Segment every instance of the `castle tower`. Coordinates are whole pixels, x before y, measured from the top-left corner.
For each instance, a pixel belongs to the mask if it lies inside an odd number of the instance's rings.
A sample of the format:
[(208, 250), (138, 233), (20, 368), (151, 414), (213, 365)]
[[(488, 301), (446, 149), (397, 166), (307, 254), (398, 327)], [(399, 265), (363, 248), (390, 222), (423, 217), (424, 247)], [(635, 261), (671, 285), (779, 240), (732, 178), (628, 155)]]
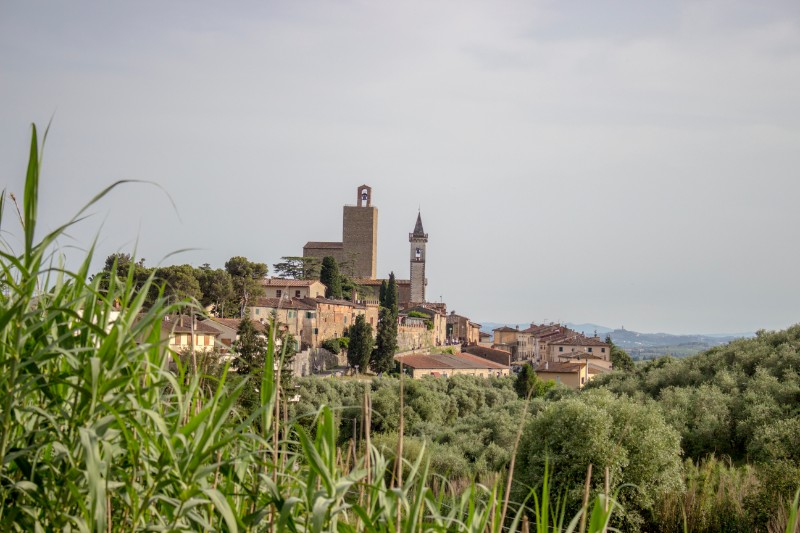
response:
[(377, 208), (371, 205), (371, 187), (362, 184), (357, 191), (357, 206), (344, 206), (343, 211), (342, 257), (340, 261), (345, 263), (352, 262), (352, 275), (357, 278), (364, 278), (375, 279), (377, 268), (377, 221), (378, 215)]
[(424, 232), (421, 219), (419, 212), (413, 233), (409, 233), (410, 251), (410, 301), (414, 303), (425, 303), (425, 288), (427, 281), (425, 276), (426, 246), (428, 239), (428, 235)]

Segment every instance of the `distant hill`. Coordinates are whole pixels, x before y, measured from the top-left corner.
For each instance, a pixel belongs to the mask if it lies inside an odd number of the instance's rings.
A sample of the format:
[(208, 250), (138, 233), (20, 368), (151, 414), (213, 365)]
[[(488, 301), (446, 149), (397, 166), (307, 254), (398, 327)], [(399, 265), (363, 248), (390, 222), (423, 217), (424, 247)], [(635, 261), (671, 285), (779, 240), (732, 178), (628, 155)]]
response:
[[(679, 335), (664, 333), (643, 333), (622, 329), (614, 329), (591, 323), (580, 324), (566, 323), (567, 327), (588, 336), (597, 335), (604, 339), (607, 334), (611, 336), (613, 342), (624, 349), (635, 359), (649, 359), (664, 355), (671, 355), (679, 357), (695, 354), (713, 347), (725, 344), (735, 339), (753, 337), (754, 333), (728, 334), (711, 334)], [(509, 324), (486, 322), (482, 324), (482, 331), (491, 334), (493, 329), (504, 326), (515, 327), (522, 329), (529, 327), (530, 323)]]

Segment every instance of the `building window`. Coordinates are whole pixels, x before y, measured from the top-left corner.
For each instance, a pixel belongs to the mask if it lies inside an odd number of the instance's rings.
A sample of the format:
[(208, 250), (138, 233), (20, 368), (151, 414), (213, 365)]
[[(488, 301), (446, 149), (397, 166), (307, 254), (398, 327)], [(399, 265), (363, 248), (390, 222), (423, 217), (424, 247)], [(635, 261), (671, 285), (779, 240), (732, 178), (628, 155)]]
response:
[(318, 328), (314, 328), (314, 335), (317, 335), (318, 333)]
[(559, 352), (563, 352), (563, 346), (560, 346), (559, 348)]
[(295, 296), (296, 298), (300, 298), (301, 296), (301, 292), (300, 290), (296, 290), (295, 292)]
[(276, 290), (276, 298), (280, 298), (281, 296), (281, 290)]
[(601, 353), (605, 353), (605, 348), (601, 348)]
[(255, 310), (255, 315), (260, 315), (260, 310), (261, 309), (257, 308)]
[(592, 347), (589, 347), (588, 350), (589, 354), (590, 353), (593, 351)]

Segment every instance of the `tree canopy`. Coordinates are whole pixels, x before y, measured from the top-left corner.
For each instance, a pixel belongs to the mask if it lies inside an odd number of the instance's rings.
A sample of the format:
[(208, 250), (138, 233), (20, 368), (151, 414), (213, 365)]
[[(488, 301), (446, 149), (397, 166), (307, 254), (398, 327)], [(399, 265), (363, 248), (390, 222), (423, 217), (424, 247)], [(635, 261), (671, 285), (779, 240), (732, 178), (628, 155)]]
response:
[(281, 258), (280, 262), (273, 264), (273, 270), (278, 277), (293, 279), (302, 279), (306, 280), (319, 279), (320, 275), (320, 260), (315, 257), (286, 256)]
[(251, 299), (264, 294), (264, 287), (260, 282), (266, 277), (268, 270), (267, 265), (263, 263), (251, 262), (247, 258), (240, 256), (234, 256), (225, 263), (225, 269), (231, 275), (235, 298), (238, 300), (240, 317), (244, 317), (246, 309), (250, 303)]
[(353, 368), (358, 367), (359, 372), (364, 373), (368, 372), (370, 359), (373, 350), (374, 340), (373, 342), (372, 328), (366, 321), (363, 315), (358, 315), (354, 323), (349, 327), (349, 340), (347, 357), (348, 363)]
[(325, 295), (327, 298), (340, 299), (342, 298), (342, 288), (341, 279), (338, 266), (334, 257), (330, 256), (323, 257), (319, 281), (326, 286), (326, 291)]

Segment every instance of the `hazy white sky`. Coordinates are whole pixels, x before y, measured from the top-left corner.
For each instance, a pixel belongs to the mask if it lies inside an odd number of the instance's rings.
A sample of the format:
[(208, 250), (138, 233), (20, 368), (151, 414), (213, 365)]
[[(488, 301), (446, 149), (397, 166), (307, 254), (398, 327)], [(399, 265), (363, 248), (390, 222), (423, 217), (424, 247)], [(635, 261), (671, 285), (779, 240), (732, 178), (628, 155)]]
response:
[(51, 228), (66, 219), (104, 186), (118, 179), (153, 180), (173, 197), (152, 186), (130, 185), (113, 193), (63, 246), (87, 246), (99, 229), (98, 257), (135, 248), (151, 267), (175, 250), (194, 248), (165, 262), (222, 265), (233, 254), (272, 264), (284, 255), (300, 255), (306, 240), (340, 240), (342, 204), (354, 202), (356, 186), (368, 183), (379, 211), (378, 273), (408, 277), (408, 239), (419, 206), (428, 234), (428, 297), (479, 321), (508, 322), (555, 320), (595, 323), (641, 331), (732, 332), (782, 328), (800, 321), (800, 24), (800, 2), (705, 1), (679, 2), (605, 1), (450, 1), (55, 2), (3, 0), (0, 4), (0, 185), (21, 196), (30, 123), (53, 123), (46, 149), (42, 192), (42, 226)]

